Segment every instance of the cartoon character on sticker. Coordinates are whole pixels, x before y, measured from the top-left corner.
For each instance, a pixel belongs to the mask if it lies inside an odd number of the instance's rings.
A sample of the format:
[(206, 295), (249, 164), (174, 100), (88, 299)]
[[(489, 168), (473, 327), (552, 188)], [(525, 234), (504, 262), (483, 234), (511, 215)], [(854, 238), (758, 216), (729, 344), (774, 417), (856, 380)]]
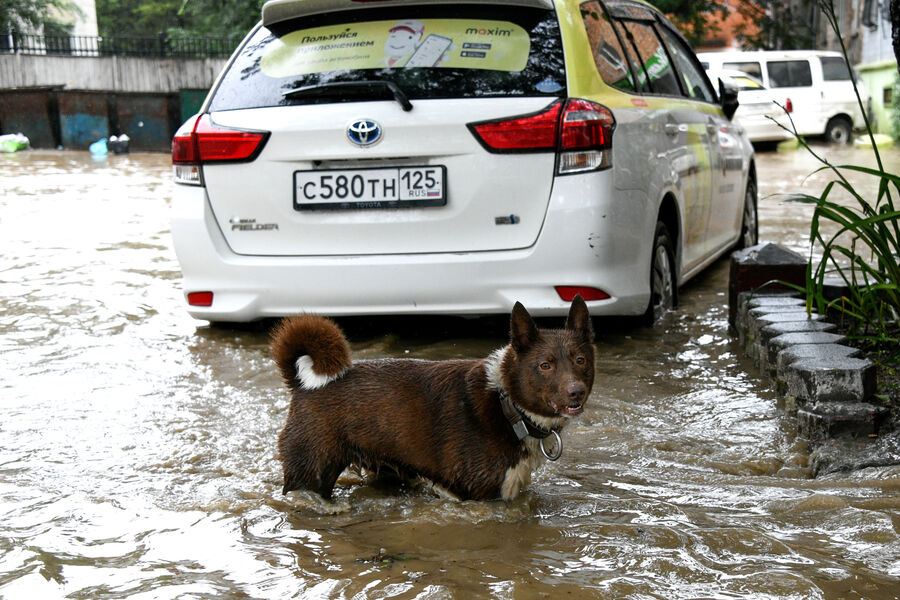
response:
[(389, 31), (389, 34), (384, 46), (385, 58), (385, 62), (388, 67), (400, 66), (403, 60), (414, 52), (420, 43), (425, 27), (422, 22), (415, 20), (407, 20), (396, 23)]

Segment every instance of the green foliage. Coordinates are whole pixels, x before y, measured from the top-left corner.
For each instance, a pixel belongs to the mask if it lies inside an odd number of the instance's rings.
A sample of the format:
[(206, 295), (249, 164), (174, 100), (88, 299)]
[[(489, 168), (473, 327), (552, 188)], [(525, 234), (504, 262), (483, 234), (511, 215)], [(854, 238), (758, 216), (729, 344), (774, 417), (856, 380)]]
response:
[(728, 9), (723, 0), (650, 0), (650, 3), (666, 15), (678, 28), (692, 45), (696, 45), (715, 32), (710, 26), (707, 20), (708, 17), (718, 15), (724, 18), (727, 14)]
[(0, 32), (6, 32), (12, 30), (24, 30), (34, 32), (40, 31), (46, 26), (65, 27), (65, 24), (60, 22), (55, 15), (70, 13), (79, 9), (69, 0), (0, 0)]
[[(808, 306), (823, 314), (830, 312), (840, 314), (842, 322), (854, 337), (865, 338), (880, 343), (898, 343), (896, 329), (900, 306), (900, 215), (893, 199), (900, 193), (900, 176), (887, 172), (882, 168), (870, 168), (852, 165), (835, 166), (817, 156), (825, 165), (822, 169), (831, 169), (838, 177), (830, 182), (818, 197), (806, 195), (793, 200), (815, 205), (810, 231), (811, 256), (807, 271), (806, 291)], [(859, 194), (843, 174), (852, 171), (878, 179), (878, 195), (873, 202)], [(848, 288), (849, 294), (829, 301), (825, 294), (825, 280), (837, 276)], [(853, 200), (850, 204), (832, 199), (832, 193), (841, 189)], [(812, 253), (821, 251), (818, 265), (814, 266)], [(836, 231), (825, 233), (824, 223), (837, 227)]]
[(179, 13), (183, 16), (188, 24), (184, 32), (194, 36), (227, 37), (243, 37), (255, 23), (259, 21), (264, 0), (184, 0)]
[[(824, 165), (819, 170), (831, 170), (836, 176), (818, 197), (805, 195), (794, 200), (815, 205), (810, 231), (810, 258), (807, 270), (806, 290), (808, 309), (816, 308), (820, 313), (838, 312), (852, 336), (896, 348), (898, 343), (897, 319), (900, 314), (900, 211), (894, 199), (900, 197), (900, 176), (885, 171), (868, 119), (866, 125), (877, 163), (875, 168), (852, 165), (834, 166), (818, 155), (801, 138), (800, 143)], [(863, 196), (847, 179), (844, 172), (852, 172), (876, 179), (878, 191), (874, 201)], [(826, 277), (839, 277), (848, 287), (848, 295), (828, 301), (824, 292)], [(819, 0), (820, 8), (841, 41), (840, 28), (834, 12), (832, 0)], [(841, 190), (850, 202), (834, 199), (831, 194)], [(814, 266), (814, 253), (821, 252), (818, 265)], [(858, 105), (863, 105), (857, 89)], [(846, 60), (847, 53), (842, 41), (842, 49)]]
[(815, 47), (816, 32), (813, 28), (813, 14), (818, 10), (817, 2), (810, 0), (799, 0), (792, 2), (781, 0), (750, 0), (733, 3), (736, 7), (731, 9), (725, 0), (650, 0), (652, 4), (669, 17), (685, 35), (691, 44), (697, 45), (716, 31), (707, 21), (708, 17), (717, 16), (724, 18), (734, 9), (744, 18), (735, 27), (735, 34), (747, 50), (804, 49)]
[(122, 36), (131, 37), (155, 36), (182, 25), (177, 14), (182, 0), (154, 0), (150, 2), (143, 2), (139, 0), (96, 0), (96, 9), (99, 35), (106, 37)]
[(177, 38), (202, 37), (242, 37), (259, 19), (263, 0), (96, 0), (99, 34), (103, 36), (154, 36), (163, 34)]
[(754, 0), (738, 3), (737, 12), (744, 17), (744, 21), (736, 27), (735, 32), (745, 48), (749, 50), (777, 50), (806, 49), (815, 47), (816, 33), (813, 27), (814, 20), (811, 18), (813, 11), (817, 10), (816, 2), (801, 0), (797, 2), (786, 2), (782, 0)]

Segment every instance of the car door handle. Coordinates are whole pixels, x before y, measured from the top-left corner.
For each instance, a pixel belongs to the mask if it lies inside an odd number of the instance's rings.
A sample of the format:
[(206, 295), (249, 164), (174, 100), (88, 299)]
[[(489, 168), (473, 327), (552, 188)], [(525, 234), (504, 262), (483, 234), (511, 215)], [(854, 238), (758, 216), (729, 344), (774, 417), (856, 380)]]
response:
[(683, 124), (669, 123), (664, 124), (664, 130), (666, 134), (673, 137), (678, 135), (680, 133), (688, 131), (687, 125)]

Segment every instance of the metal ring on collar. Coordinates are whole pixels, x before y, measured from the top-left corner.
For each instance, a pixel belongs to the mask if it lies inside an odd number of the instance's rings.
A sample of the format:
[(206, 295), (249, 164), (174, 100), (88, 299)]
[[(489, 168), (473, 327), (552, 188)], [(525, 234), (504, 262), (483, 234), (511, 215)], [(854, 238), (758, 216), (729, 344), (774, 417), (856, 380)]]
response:
[(550, 430), (550, 433), (556, 438), (556, 451), (553, 455), (547, 451), (544, 445), (546, 438), (540, 439), (540, 447), (541, 451), (546, 458), (551, 461), (555, 461), (560, 458), (563, 450), (563, 443), (559, 434), (554, 430)]

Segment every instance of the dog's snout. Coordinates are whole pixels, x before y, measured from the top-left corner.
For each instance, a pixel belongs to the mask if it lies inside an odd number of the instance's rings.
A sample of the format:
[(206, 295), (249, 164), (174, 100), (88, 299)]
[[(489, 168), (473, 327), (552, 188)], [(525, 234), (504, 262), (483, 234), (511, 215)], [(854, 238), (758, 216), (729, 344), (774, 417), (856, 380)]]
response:
[(567, 397), (570, 405), (579, 405), (583, 403), (586, 395), (586, 386), (581, 382), (572, 382), (567, 385), (566, 391)]

